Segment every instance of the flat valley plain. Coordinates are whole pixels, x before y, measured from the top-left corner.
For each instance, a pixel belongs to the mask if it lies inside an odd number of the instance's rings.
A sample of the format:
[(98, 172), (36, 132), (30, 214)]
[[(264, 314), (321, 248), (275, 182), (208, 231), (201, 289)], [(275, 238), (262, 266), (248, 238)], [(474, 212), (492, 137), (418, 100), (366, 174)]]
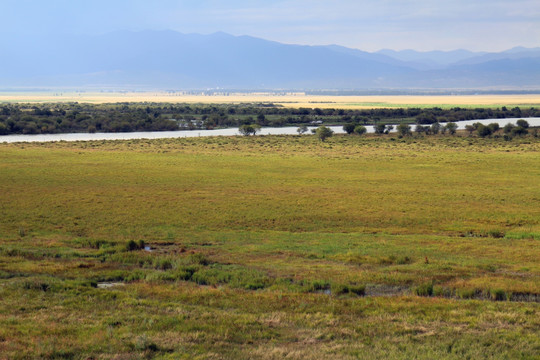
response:
[(538, 359), (540, 352), (540, 139), (531, 136), (505, 141), (501, 138), (480, 138), (464, 136), (396, 137), (395, 136), (335, 136), (322, 143), (313, 136), (271, 136), (57, 143), (0, 144), (0, 358), (133, 359), (357, 359)]
[(46, 103), (69, 102), (83, 102), (97, 104), (127, 102), (211, 104), (267, 103), (296, 108), (302, 107), (311, 108), (329, 108), (358, 109), (412, 107), (427, 108), (434, 107), (449, 108), (458, 107), (477, 108), (486, 107), (495, 108), (504, 106), (535, 107), (540, 106), (540, 94), (494, 95), (402, 95), (390, 96), (386, 95), (374, 96), (342, 96), (320, 95), (307, 95), (301, 92), (295, 93), (286, 92), (282, 94), (260, 93), (234, 93), (210, 95), (198, 94), (188, 94), (181, 92), (93, 92), (89, 91), (79, 92), (57, 90), (53, 92), (0, 92), (0, 103)]

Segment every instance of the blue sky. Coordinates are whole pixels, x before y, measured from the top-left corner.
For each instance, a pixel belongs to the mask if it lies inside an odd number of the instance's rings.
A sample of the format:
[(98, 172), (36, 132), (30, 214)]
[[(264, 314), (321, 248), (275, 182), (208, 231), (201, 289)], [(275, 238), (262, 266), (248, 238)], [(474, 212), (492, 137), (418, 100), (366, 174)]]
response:
[(0, 36), (33, 36), (38, 35), (53, 36), (59, 34), (101, 34), (117, 30), (160, 30), (169, 29), (187, 33), (209, 34), (220, 30), (235, 35), (249, 35), (287, 43), (306, 44), (337, 44), (369, 51), (382, 49), (451, 50), (461, 48), (477, 51), (501, 51), (515, 46), (540, 47), (540, 0), (336, 0), (332, 1), (306, 0), (249, 1), (175, 0), (0, 0)]

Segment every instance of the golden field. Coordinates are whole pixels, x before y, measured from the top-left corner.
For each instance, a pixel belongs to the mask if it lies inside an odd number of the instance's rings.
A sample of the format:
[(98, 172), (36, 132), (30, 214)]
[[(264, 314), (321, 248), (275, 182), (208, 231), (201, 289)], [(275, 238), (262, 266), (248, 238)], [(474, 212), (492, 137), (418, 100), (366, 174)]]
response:
[(106, 103), (131, 102), (174, 103), (225, 104), (250, 103), (272, 103), (289, 107), (364, 109), (373, 108), (396, 107), (489, 107), (516, 106), (525, 107), (540, 106), (540, 94), (514, 95), (460, 95), (452, 96), (448, 95), (440, 96), (429, 95), (423, 96), (323, 96), (307, 95), (300, 93), (280, 95), (231, 93), (230, 95), (183, 95), (179, 93), (151, 92), (57, 92), (38, 92), (0, 93), (0, 102), (36, 103), (63, 102), (79, 102), (99, 104)]

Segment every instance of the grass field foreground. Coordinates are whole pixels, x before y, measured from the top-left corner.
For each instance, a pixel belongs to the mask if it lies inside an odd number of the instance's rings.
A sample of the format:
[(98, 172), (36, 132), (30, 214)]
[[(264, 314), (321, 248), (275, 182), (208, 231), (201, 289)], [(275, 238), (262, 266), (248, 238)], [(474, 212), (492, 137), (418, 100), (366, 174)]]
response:
[(310, 136), (265, 136), (0, 145), (0, 358), (66, 358), (83, 359), (182, 358), (343, 359), (366, 358), (425, 359), (538, 358), (540, 351), (540, 243), (540, 142), (531, 136), (510, 141), (461, 137), (381, 137), (336, 136), (323, 143)]

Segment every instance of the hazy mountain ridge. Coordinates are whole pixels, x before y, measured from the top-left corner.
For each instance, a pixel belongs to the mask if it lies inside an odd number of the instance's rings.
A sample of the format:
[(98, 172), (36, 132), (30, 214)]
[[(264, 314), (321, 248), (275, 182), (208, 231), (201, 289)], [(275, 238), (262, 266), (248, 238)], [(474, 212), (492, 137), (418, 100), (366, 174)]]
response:
[(210, 35), (184, 34), (172, 31), (150, 31), (136, 32), (120, 31), (99, 36), (75, 36), (56, 39), (36, 39), (27, 43), (22, 47), (15, 47), (16, 39), (8, 40), (7, 47), (16, 49), (0, 59), (0, 81), (3, 86), (120, 86), (187, 89), (192, 88), (246, 88), (343, 89), (423, 87), (430, 88), (453, 87), (499, 87), (540, 86), (540, 48), (534, 49), (517, 48), (501, 53), (476, 53), (464, 50), (449, 52), (382, 51), (371, 53), (335, 45), (321, 46), (289, 45), (247, 36), (234, 36), (224, 33), (215, 33)]
[(421, 69), (425, 70), (438, 68), (441, 69), (461, 61), (483, 55), (488, 53), (482, 52), (473, 52), (461, 49), (450, 51), (431, 51), (423, 52), (412, 50), (411, 49), (398, 51), (386, 49), (384, 49), (377, 52), (379, 54), (385, 55), (398, 60), (412, 63), (420, 66)]

